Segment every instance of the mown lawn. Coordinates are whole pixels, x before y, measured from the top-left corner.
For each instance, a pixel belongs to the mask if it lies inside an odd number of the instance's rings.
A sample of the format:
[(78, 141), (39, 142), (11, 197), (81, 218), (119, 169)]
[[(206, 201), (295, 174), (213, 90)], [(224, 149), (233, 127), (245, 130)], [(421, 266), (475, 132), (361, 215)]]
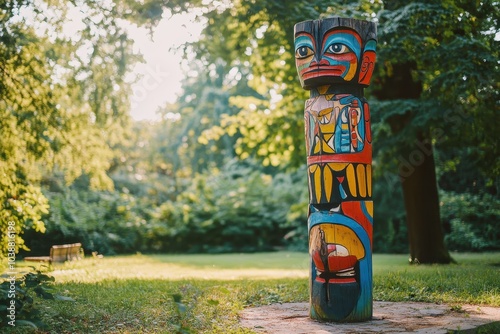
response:
[[(16, 332), (41, 333), (254, 333), (238, 327), (238, 314), (244, 307), (275, 303), (308, 301), (308, 255), (304, 253), (288, 252), (275, 253), (203, 255), (141, 255), (94, 258), (55, 266), (50, 274), (56, 278), (55, 289), (61, 294), (73, 298), (75, 302), (36, 300), (44, 321), (49, 329), (44, 331), (28, 329)], [(427, 265), (409, 266), (406, 256), (376, 254), (373, 259), (374, 279), (374, 299), (389, 301), (418, 301), (450, 304), (453, 308), (459, 308), (461, 304), (474, 304), (500, 307), (500, 253), (485, 253), (481, 254), (452, 254), (458, 264), (448, 265)]]

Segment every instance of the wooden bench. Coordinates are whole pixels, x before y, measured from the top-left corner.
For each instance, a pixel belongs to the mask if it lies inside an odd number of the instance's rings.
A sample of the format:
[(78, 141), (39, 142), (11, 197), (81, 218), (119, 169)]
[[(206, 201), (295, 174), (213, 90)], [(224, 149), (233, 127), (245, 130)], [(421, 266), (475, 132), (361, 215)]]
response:
[(81, 243), (73, 243), (75, 244), (54, 245), (51, 247), (49, 256), (45, 256), (25, 257), (24, 259), (25, 261), (46, 262), (52, 263), (59, 262), (59, 263), (68, 261), (72, 261), (81, 259)]

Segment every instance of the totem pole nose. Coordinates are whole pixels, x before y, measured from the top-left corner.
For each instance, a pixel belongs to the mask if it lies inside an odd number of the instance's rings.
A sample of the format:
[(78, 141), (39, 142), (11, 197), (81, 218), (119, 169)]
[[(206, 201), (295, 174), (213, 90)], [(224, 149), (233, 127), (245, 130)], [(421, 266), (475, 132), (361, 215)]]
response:
[(329, 61), (325, 59), (321, 59), (319, 63), (320, 67), (322, 65), (328, 65), (331, 63), (327, 62)]
[(329, 65), (329, 62), (325, 59), (320, 59), (318, 63), (318, 60), (315, 56), (309, 66), (311, 67), (314, 66), (318, 66)]

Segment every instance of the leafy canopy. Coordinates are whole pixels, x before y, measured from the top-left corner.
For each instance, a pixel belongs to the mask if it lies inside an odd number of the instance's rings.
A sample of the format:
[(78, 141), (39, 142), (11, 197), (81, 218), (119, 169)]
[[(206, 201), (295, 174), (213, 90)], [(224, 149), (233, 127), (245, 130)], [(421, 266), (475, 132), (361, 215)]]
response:
[[(24, 242), (21, 235), (27, 227), (43, 232), (45, 227), (40, 217), (48, 211), (47, 201), (41, 191), (40, 184), (46, 176), (58, 170), (68, 184), (83, 174), (89, 175), (92, 187), (112, 189), (112, 183), (106, 172), (114, 155), (112, 147), (121, 140), (128, 121), (128, 99), (131, 83), (124, 80), (124, 75), (133, 63), (139, 59), (132, 49), (132, 43), (117, 18), (116, 6), (111, 2), (100, 3), (91, 1), (59, 2), (36, 0), (4, 1), (0, 5), (0, 131), (2, 135), (0, 147), (0, 227), (5, 230), (9, 222), (15, 226), (15, 250), (23, 248)], [(7, 236), (3, 233), (0, 242), (0, 251), (3, 257), (7, 252)]]

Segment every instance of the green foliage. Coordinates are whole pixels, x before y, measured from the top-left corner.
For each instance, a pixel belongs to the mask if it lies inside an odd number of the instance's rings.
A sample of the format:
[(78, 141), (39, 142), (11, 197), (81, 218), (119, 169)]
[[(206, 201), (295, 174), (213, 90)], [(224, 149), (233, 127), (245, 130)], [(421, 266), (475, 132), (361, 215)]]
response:
[(40, 271), (29, 272), (20, 276), (15, 275), (13, 276), (2, 275), (2, 282), (0, 285), (0, 328), (16, 328), (16, 326), (27, 326), (35, 328), (45, 328), (46, 324), (41, 320), (41, 311), (38, 303), (35, 303), (37, 297), (44, 299), (56, 299), (60, 300), (73, 301), (73, 299), (59, 295), (53, 293), (52, 287), (55, 280), (54, 277), (45, 274)]
[(236, 144), (242, 136), (240, 129), (241, 124), (251, 120), (245, 120), (239, 124), (235, 123), (235, 116), (241, 109), (241, 101), (260, 104), (263, 98), (255, 89), (249, 87), (249, 70), (242, 66), (235, 66), (230, 69), (222, 59), (218, 59), (215, 63), (206, 65), (201, 60), (192, 60), (186, 78), (183, 83), (183, 93), (175, 104), (167, 105), (159, 111), (163, 117), (156, 132), (151, 138), (151, 142), (158, 151), (154, 155), (155, 163), (159, 163), (170, 171), (174, 170), (177, 175), (191, 176), (197, 173), (202, 173), (212, 168), (220, 168), (225, 162), (234, 158), (238, 154), (244, 159), (248, 158), (250, 154), (239, 151)]
[(42, 236), (36, 236), (33, 230), (26, 235), (32, 254), (47, 255), (51, 245), (64, 243), (81, 242), (86, 252), (97, 252), (102, 254), (131, 253), (142, 250), (146, 242), (141, 237), (145, 236), (141, 230), (144, 224), (143, 218), (134, 210), (138, 210), (135, 197), (125, 193), (114, 192), (81, 190), (73, 188), (67, 188), (61, 193), (47, 193), (51, 206), (50, 214), (45, 217), (46, 234)]
[[(27, 229), (43, 233), (45, 228), (40, 216), (47, 214), (47, 200), (43, 197), (40, 185), (42, 179), (53, 173), (58, 174), (66, 183), (70, 183), (82, 175), (89, 176), (92, 188), (112, 189), (112, 182), (106, 173), (114, 154), (112, 148), (121, 139), (128, 120), (128, 99), (131, 84), (124, 80), (125, 74), (138, 59), (124, 30), (116, 20), (116, 9), (112, 3), (102, 4), (91, 1), (62, 2), (25, 0), (27, 1), (3, 1), (0, 5), (0, 131), (2, 135), (0, 146), (0, 228), (5, 231), (10, 221), (16, 226), (16, 250), (26, 249), (22, 235)], [(3, 234), (0, 240), (0, 256), (4, 258), (7, 240)]]
[[(35, 252), (46, 256), (51, 244), (82, 241), (86, 250), (108, 254), (141, 251), (254, 251), (285, 245), (300, 249), (307, 248), (307, 189), (304, 165), (303, 109), (307, 93), (298, 84), (293, 53), (293, 25), (299, 21), (333, 15), (378, 20), (379, 33), (378, 58), (373, 85), (365, 91), (371, 106), (374, 146), (375, 252), (407, 252), (406, 231), (397, 174), (400, 144), (416, 149), (416, 134), (428, 133), (438, 159), (439, 186), (457, 195), (445, 194), (441, 211), (451, 249), (494, 249), (499, 237), (489, 231), (497, 220), (499, 151), (496, 136), (498, 120), (498, 7), (494, 1), (344, 1), (328, 4), (318, 0), (285, 2), (266, 0), (221, 2), (191, 1), (122, 1), (100, 2), (81, 0), (72, 3), (24, 0), (0, 3), (0, 229), (6, 230), (10, 222), (15, 228), (15, 249), (26, 249), (23, 238)], [(197, 57), (186, 56), (191, 70), (183, 85), (184, 92), (177, 102), (162, 109), (163, 121), (156, 124), (138, 123), (129, 128), (127, 112), (131, 83), (124, 78), (138, 58), (121, 23), (124, 18), (153, 29), (162, 16), (197, 9), (200, 20), (207, 23), (200, 41), (184, 46)], [(79, 11), (75, 32), (67, 27), (70, 12)], [(0, 257), (7, 255), (9, 241), (4, 233), (0, 239)], [(477, 202), (482, 211), (474, 214), (471, 202)], [(485, 188), (493, 197), (478, 196)], [(33, 20), (23, 20), (22, 16), (32, 12)], [(474, 193), (459, 201), (462, 192)], [(46, 237), (37, 235), (47, 229)]]
[(441, 204), (442, 220), (449, 228), (449, 232), (446, 236), (446, 241), (449, 248), (458, 251), (475, 251), (498, 250), (500, 246), (500, 207), (498, 199), (494, 196), (486, 194), (479, 195), (448, 193), (441, 193)]
[(173, 294), (172, 296), (175, 306), (175, 310), (177, 315), (176, 324), (173, 325), (175, 334), (186, 334), (193, 333), (193, 331), (188, 327), (184, 324), (186, 322), (187, 312), (186, 306), (182, 301), (182, 296), (179, 294)]
[(157, 241), (164, 240), (161, 251), (204, 252), (257, 251), (268, 250), (283, 244), (285, 234), (295, 227), (293, 223), (288, 221), (290, 209), (305, 193), (306, 187), (301, 183), (293, 182), (290, 175), (282, 174), (272, 177), (237, 164), (230, 164), (220, 171), (213, 171), (210, 176), (202, 175), (195, 177), (191, 186), (173, 202), (166, 202), (160, 206), (154, 215), (153, 225), (157, 227), (150, 239)]
[(6, 178), (0, 178), (0, 197), (3, 197), (5, 201), (0, 207), (0, 222), (1, 230), (6, 232), (1, 234), (0, 239), (0, 258), (4, 257), (9, 253), (17, 252), (21, 249), (26, 249), (25, 242), (22, 236), (26, 227), (38, 232), (45, 232), (46, 229), (42, 220), (42, 214), (48, 213), (48, 202), (41, 192), (40, 188), (21, 182)]
[[(476, 4), (464, 1), (417, 1), (407, 2), (393, 1), (384, 3), (385, 9), (379, 13), (378, 35), (380, 42), (377, 47), (377, 66), (371, 91), (379, 101), (373, 101), (373, 118), (375, 131), (389, 123), (392, 130), (374, 133), (383, 154), (381, 162), (388, 162), (395, 144), (415, 145), (415, 133), (431, 131), (435, 147), (447, 150), (464, 147), (482, 148), (476, 154), (482, 156), (473, 163), (476, 169), (494, 180), (498, 172), (498, 145), (484, 143), (494, 143), (494, 124), (498, 123), (497, 101), (499, 97), (498, 82), (498, 60), (499, 55), (498, 24), (495, 19), (500, 11), (493, 1), (486, 1)], [(440, 58), (447, 61), (435, 61)]]
[[(294, 61), (293, 38), (293, 27), (296, 22), (331, 15), (347, 15), (360, 18), (368, 16), (381, 5), (381, 1), (346, 1), (340, 4), (326, 4), (322, 1), (297, 1), (291, 2), (259, 0), (251, 2), (243, 1), (233, 1), (227, 4), (207, 6), (204, 14), (207, 24), (199, 41), (191, 44), (189, 50), (193, 50), (206, 68), (223, 60), (227, 74), (237, 69), (242, 73), (243, 79), (247, 79), (249, 87), (255, 90), (259, 96), (230, 99), (231, 104), (238, 107), (239, 112), (224, 118), (224, 124), (220, 127), (230, 133), (237, 130), (240, 135), (236, 144), (236, 151), (242, 159), (250, 157), (261, 161), (263, 165), (284, 168), (291, 167), (296, 168), (303, 165), (304, 139), (296, 134), (303, 133), (303, 107), (307, 94), (298, 83)], [(224, 36), (215, 40), (212, 36)]]
[[(492, 193), (498, 193), (498, 149), (495, 125), (499, 123), (498, 102), (498, 23), (496, 19), (499, 10), (494, 1), (484, 1), (476, 4), (464, 1), (345, 1), (335, 4), (313, 1), (278, 2), (265, 0), (251, 1), (234, 1), (225, 5), (207, 6), (203, 15), (207, 23), (201, 39), (190, 46), (207, 67), (223, 59), (227, 72), (236, 67), (245, 66), (249, 84), (261, 97), (235, 97), (229, 101), (241, 111), (223, 118), (220, 126), (213, 127), (219, 132), (239, 133), (235, 151), (241, 159), (250, 157), (262, 162), (263, 166), (295, 167), (303, 165), (303, 138), (297, 135), (303, 128), (303, 103), (307, 94), (299, 87), (293, 60), (293, 25), (299, 21), (332, 15), (378, 20), (377, 66), (372, 85), (366, 91), (371, 105), (375, 148), (374, 163), (379, 170), (386, 170), (380, 175), (396, 175), (400, 157), (419, 148), (416, 141), (427, 138), (437, 151), (447, 152), (466, 146), (475, 152), (470, 160), (465, 153), (459, 159), (467, 162), (479, 177), (478, 184), (488, 184)], [(383, 251), (406, 251), (402, 195), (394, 185), (376, 195), (376, 216), (375, 220), (377, 237), (375, 247)], [(443, 165), (454, 161), (457, 157), (441, 153)], [(383, 189), (385, 182), (375, 188)], [(215, 35), (224, 37), (214, 41)]]
[(373, 199), (375, 206), (373, 237), (373, 251), (376, 253), (408, 253), (407, 229), (405, 221), (406, 218), (403, 204), (401, 200), (402, 194), (399, 177), (388, 172), (379, 169), (375, 169), (373, 183)]
[(213, 170), (211, 175), (201, 174), (195, 177), (190, 185), (171, 200), (168, 195), (169, 187), (163, 190), (155, 184), (163, 179), (150, 178), (154, 175), (149, 173), (141, 182), (135, 179), (115, 178), (115, 183), (121, 191), (90, 191), (86, 178), (79, 178), (70, 188), (53, 183), (46, 193), (51, 205), (50, 213), (44, 217), (47, 231), (44, 236), (37, 236), (34, 230), (27, 231), (26, 238), (33, 255), (46, 255), (53, 244), (81, 242), (86, 252), (97, 252), (103, 254), (170, 251), (175, 252), (243, 252), (269, 250), (279, 246), (286, 246), (304, 250), (307, 246), (307, 185), (302, 170), (296, 173), (281, 173), (273, 176), (257, 171), (251, 166), (232, 162), (219, 171)]
[[(500, 332), (500, 322), (498, 321), (495, 322), (479, 326), (477, 329), (477, 333), (480, 334), (487, 334), (496, 333)], [(459, 332), (455, 334), (459, 334), (462, 332)]]
[[(46, 216), (45, 225), (48, 231), (42, 236), (36, 236), (35, 231), (27, 231), (28, 245), (35, 254), (46, 255), (52, 244), (82, 242), (87, 252), (96, 251), (103, 254), (170, 251), (175, 252), (219, 252), (267, 250), (279, 246), (300, 250), (307, 250), (307, 188), (303, 169), (293, 173), (280, 173), (273, 176), (256, 171), (250, 166), (232, 163), (222, 170), (196, 176), (191, 185), (172, 200), (168, 195), (169, 188), (163, 189), (154, 185), (162, 180), (153, 178), (148, 182), (132, 179), (114, 179), (122, 191), (106, 192), (88, 191), (79, 180), (75, 185), (60, 192), (47, 192), (52, 211)], [(446, 241), (450, 249), (460, 251), (478, 251), (498, 249), (498, 200), (492, 195), (472, 195), (441, 192), (441, 213), (446, 235)], [(375, 253), (406, 253), (408, 249), (404, 210), (400, 201), (401, 194), (398, 177), (387, 173), (381, 175), (375, 170), (374, 199), (377, 206), (373, 241)], [(154, 194), (149, 200), (149, 194)]]

